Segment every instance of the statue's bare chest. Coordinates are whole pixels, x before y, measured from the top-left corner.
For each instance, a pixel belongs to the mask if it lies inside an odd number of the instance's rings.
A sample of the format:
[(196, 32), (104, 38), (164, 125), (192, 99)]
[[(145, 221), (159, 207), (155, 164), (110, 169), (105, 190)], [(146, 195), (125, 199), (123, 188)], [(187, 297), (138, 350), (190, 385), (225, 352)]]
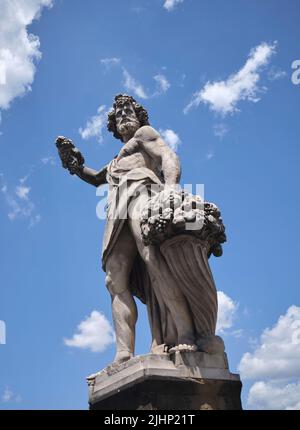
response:
[(143, 149), (139, 149), (138, 151), (124, 157), (118, 161), (117, 167), (121, 169), (128, 170), (126, 171), (131, 170), (137, 168), (145, 167), (153, 171), (155, 171), (158, 166), (157, 165), (154, 161)]

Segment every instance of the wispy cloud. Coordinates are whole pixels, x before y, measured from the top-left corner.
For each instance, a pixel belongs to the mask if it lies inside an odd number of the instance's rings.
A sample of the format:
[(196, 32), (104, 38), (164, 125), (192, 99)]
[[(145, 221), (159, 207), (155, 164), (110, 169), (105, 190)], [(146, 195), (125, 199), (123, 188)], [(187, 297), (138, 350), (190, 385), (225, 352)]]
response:
[(128, 93), (132, 93), (133, 95), (142, 99), (146, 99), (158, 96), (163, 94), (167, 92), (170, 87), (170, 84), (167, 78), (163, 73), (159, 73), (153, 76), (153, 78), (156, 83), (156, 89), (152, 94), (145, 90), (144, 86), (134, 77), (130, 74), (128, 70), (124, 67), (122, 65), (121, 59), (116, 57), (110, 58), (104, 58), (100, 60), (101, 64), (105, 67), (106, 72), (114, 66), (122, 66), (122, 70), (123, 76), (123, 85), (125, 89)]
[(223, 123), (218, 123), (220, 124), (215, 124), (213, 128), (214, 134), (217, 138), (218, 137), (221, 141), (227, 133), (228, 133), (229, 129), (227, 125)]
[(282, 79), (286, 77), (287, 76), (287, 72), (277, 67), (273, 66), (273, 68), (272, 66), (268, 72), (268, 78), (270, 81), (274, 81)]
[(184, 109), (185, 114), (192, 108), (197, 107), (201, 103), (207, 104), (211, 110), (222, 115), (231, 114), (237, 111), (237, 106), (239, 102), (245, 100), (253, 102), (259, 101), (258, 94), (263, 90), (258, 85), (260, 78), (260, 72), (262, 68), (268, 64), (272, 55), (276, 53), (276, 43), (273, 44), (263, 43), (251, 50), (247, 61), (243, 67), (236, 73), (230, 76), (227, 80), (212, 82), (208, 81), (202, 89), (194, 94), (190, 103)]
[(32, 216), (31, 215), (29, 226), (29, 228), (32, 228), (33, 227), (41, 221), (41, 216), (40, 214), (36, 214)]
[(81, 322), (80, 322), (77, 328), (77, 333), (75, 333), (71, 339), (64, 339), (64, 344), (70, 347), (75, 347), (83, 349), (89, 349), (93, 352), (103, 352), (109, 346), (115, 342), (115, 335), (112, 326), (103, 314), (95, 310), (90, 313), (92, 314)]
[(17, 185), (15, 192), (18, 197), (22, 200), (27, 200), (28, 202), (29, 195), (29, 191), (30, 193), (31, 188), (25, 185), (19, 185), (18, 187)]
[(163, 139), (167, 144), (173, 151), (177, 151), (178, 147), (181, 142), (181, 141), (178, 135), (173, 130), (169, 129), (164, 130), (160, 129), (160, 133)]
[(0, 192), (3, 197), (6, 204), (8, 208), (8, 217), (10, 221), (14, 221), (21, 218), (29, 220), (29, 229), (39, 222), (40, 222), (41, 218), (40, 214), (36, 213), (35, 205), (30, 198), (30, 194), (31, 188), (25, 183), (27, 179), (28, 175), (25, 177), (20, 179), (18, 185), (14, 187), (14, 191), (10, 191), (3, 174), (0, 174)]
[(182, 88), (184, 87), (184, 83), (186, 79), (186, 77), (187, 77), (185, 73), (181, 74), (181, 75), (178, 81), (178, 86)]
[(232, 327), (235, 319), (238, 307), (238, 303), (234, 302), (234, 300), (221, 291), (218, 291), (218, 309), (217, 330), (216, 328), (217, 333), (221, 334)]
[(6, 325), (4, 321), (0, 320), (0, 345), (5, 345), (6, 343)]
[(13, 398), (13, 393), (10, 389), (6, 388), (3, 393), (1, 398), (2, 400), (2, 402), (6, 403), (10, 402)]
[(104, 58), (100, 60), (100, 62), (104, 67), (106, 72), (110, 70), (112, 67), (120, 65), (121, 61), (121, 59), (116, 57), (113, 57), (109, 58)]
[(234, 330), (231, 332), (230, 333), (231, 336), (235, 338), (240, 338), (244, 336), (244, 330), (242, 329), (238, 329)]
[(157, 83), (157, 89), (154, 95), (159, 95), (164, 93), (167, 92), (170, 87), (170, 84), (165, 76), (166, 75), (160, 74), (155, 75), (153, 78)]
[(183, 3), (184, 0), (164, 0), (164, 5), (163, 5), (166, 10), (170, 11), (174, 9), (178, 4)]
[(123, 68), (123, 75), (124, 81), (123, 83), (126, 91), (131, 92), (136, 96), (142, 99), (147, 99), (161, 95), (167, 92), (171, 85), (165, 75), (161, 73), (159, 73), (153, 77), (156, 83), (156, 90), (151, 94), (147, 93), (142, 84), (137, 81), (127, 70), (128, 69)]
[(10, 388), (5, 388), (5, 389), (1, 397), (1, 401), (4, 403), (13, 403), (11, 402), (18, 403), (22, 401), (20, 395), (15, 395), (12, 390), (8, 389)]
[(52, 166), (56, 164), (56, 161), (54, 157), (53, 156), (49, 156), (47, 157), (43, 157), (41, 160), (41, 162), (45, 165), (52, 165)]
[(1, 30), (0, 35), (0, 109), (8, 109), (11, 103), (15, 98), (23, 95), (30, 90), (34, 79), (36, 69), (35, 64), (41, 57), (39, 37), (28, 33), (27, 28), (34, 20), (39, 18), (42, 10), (45, 6), (49, 7), (53, 4), (53, 0), (41, 0), (27, 1), (17, 0), (13, 1), (9, 0), (1, 0), (1, 5), (0, 26)]
[(131, 92), (136, 96), (142, 99), (148, 99), (148, 96), (145, 91), (142, 85), (135, 80), (133, 76), (131, 76), (129, 72), (124, 68), (123, 69), (123, 75), (124, 81), (123, 83), (126, 90), (126, 91)]
[(207, 160), (211, 160), (215, 155), (214, 151), (213, 150), (209, 150), (206, 154), (206, 158)]
[(85, 140), (95, 137), (99, 141), (97, 142), (102, 143), (103, 139), (103, 130), (106, 126), (107, 120), (107, 113), (105, 110), (105, 105), (101, 105), (98, 109), (96, 115), (92, 116), (93, 117), (89, 120), (84, 128), (79, 128), (79, 132), (82, 138)]

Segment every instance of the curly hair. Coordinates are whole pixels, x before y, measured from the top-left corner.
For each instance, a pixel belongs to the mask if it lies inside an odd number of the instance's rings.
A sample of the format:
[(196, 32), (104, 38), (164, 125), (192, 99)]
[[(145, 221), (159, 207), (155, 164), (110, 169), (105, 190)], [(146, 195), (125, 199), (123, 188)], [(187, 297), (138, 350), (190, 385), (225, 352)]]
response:
[(127, 102), (132, 104), (136, 115), (138, 120), (142, 126), (149, 125), (148, 114), (145, 108), (141, 105), (137, 103), (135, 99), (131, 96), (124, 94), (119, 94), (115, 96), (115, 101), (112, 109), (108, 114), (108, 118), (107, 127), (108, 131), (112, 132), (115, 138), (122, 140), (122, 136), (118, 133), (117, 129), (116, 122), (115, 112), (118, 105), (122, 105)]

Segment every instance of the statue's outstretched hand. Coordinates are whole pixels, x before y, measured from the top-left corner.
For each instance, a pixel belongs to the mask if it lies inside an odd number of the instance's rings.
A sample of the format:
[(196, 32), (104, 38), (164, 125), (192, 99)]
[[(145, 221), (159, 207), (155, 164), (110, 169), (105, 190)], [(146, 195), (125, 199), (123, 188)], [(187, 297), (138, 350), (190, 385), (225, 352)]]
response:
[(74, 175), (74, 174), (78, 173), (84, 164), (85, 160), (80, 151), (76, 148), (71, 140), (66, 138), (60, 135), (56, 140), (56, 146), (58, 150), (59, 156), (62, 162), (63, 167), (69, 170), (70, 174)]

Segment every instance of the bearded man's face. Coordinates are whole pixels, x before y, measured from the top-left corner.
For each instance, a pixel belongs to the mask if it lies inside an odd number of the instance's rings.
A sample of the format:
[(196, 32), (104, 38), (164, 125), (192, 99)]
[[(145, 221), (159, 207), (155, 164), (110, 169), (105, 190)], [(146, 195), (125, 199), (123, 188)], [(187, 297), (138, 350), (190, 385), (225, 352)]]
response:
[(121, 105), (117, 106), (115, 112), (117, 131), (121, 136), (126, 135), (134, 135), (135, 131), (140, 128), (140, 124), (135, 112), (134, 108), (132, 103), (128, 102)]

